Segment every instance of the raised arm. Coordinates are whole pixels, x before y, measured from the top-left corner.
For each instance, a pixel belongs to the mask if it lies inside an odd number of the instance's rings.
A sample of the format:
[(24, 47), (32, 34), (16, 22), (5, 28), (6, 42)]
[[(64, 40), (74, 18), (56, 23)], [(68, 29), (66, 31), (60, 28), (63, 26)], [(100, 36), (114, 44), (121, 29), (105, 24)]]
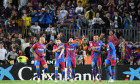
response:
[(113, 44), (114, 43), (110, 43), (109, 45), (113, 53), (111, 54), (113, 54), (113, 58), (117, 57), (116, 56), (116, 50)]

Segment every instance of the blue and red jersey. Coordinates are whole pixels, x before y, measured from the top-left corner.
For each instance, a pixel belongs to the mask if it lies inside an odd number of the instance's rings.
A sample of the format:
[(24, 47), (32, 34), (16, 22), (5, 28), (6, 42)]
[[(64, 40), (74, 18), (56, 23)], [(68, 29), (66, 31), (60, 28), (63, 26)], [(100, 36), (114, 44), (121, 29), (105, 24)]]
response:
[(38, 42), (39, 43), (35, 43), (32, 47), (35, 51), (35, 53), (36, 53), (38, 57), (37, 56), (37, 60), (41, 60), (42, 56), (46, 51), (46, 45), (42, 44)]
[(112, 42), (109, 42), (107, 45), (107, 59), (112, 60), (112, 56), (113, 57), (115, 61), (116, 59), (116, 50)]
[(66, 59), (72, 60), (76, 60), (76, 50), (78, 46), (78, 44), (76, 43), (71, 45), (68, 43), (65, 44), (66, 55)]
[[(101, 47), (104, 45), (101, 41), (93, 42), (95, 41), (90, 41), (90, 47), (94, 47), (96, 50), (101, 51)], [(90, 51), (92, 51), (91, 54), (91, 58), (94, 59), (101, 58), (101, 53), (100, 52), (96, 52), (92, 50)]]
[(58, 47), (58, 45), (54, 45), (53, 48), (54, 49), (56, 49), (60, 47), (61, 46), (62, 46), (64, 47), (55, 52), (55, 61), (64, 62), (65, 62), (64, 53), (64, 51), (60, 59), (59, 60), (59, 56), (63, 48), (64, 49), (65, 48), (64, 45), (60, 44)]

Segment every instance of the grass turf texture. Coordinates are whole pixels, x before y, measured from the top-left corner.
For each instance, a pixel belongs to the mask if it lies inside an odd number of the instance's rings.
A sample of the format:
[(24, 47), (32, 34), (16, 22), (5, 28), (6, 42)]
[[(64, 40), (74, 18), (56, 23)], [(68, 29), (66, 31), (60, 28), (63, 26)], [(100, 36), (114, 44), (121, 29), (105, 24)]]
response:
[(106, 80), (102, 80), (102, 82), (101, 83), (97, 81), (96, 82), (90, 81), (76, 81), (72, 82), (64, 81), (66, 82), (61, 81), (55, 82), (52, 80), (42, 80), (38, 83), (37, 81), (30, 80), (26, 81), (16, 80), (12, 81), (10, 80), (6, 81), (8, 80), (0, 80), (0, 84), (140, 84), (140, 80), (138, 81), (126, 81), (120, 80), (122, 81), (117, 80), (112, 83), (111, 83)]

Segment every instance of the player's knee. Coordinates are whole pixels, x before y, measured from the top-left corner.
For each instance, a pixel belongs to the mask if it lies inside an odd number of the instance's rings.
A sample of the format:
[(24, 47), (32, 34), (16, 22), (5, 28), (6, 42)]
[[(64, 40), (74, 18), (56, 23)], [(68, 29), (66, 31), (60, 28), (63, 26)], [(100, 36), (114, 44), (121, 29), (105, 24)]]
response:
[(36, 68), (41, 68), (38, 66), (36, 66)]
[(109, 68), (108, 67), (108, 65), (105, 65), (105, 69)]
[(98, 66), (98, 69), (101, 69), (101, 66)]
[(70, 69), (70, 67), (67, 67), (67, 69)]
[(111, 66), (111, 69), (114, 69), (114, 66)]
[(55, 70), (58, 70), (58, 67), (55, 67)]
[(62, 68), (61, 71), (64, 72), (66, 70)]
[(92, 69), (96, 69), (96, 67), (92, 67)]

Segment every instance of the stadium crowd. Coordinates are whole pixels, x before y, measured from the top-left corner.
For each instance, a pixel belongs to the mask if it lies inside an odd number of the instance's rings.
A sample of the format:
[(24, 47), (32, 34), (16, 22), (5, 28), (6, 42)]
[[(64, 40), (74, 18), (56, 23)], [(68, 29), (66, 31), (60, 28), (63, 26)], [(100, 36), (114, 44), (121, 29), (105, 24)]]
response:
[[(121, 62), (122, 60), (122, 49), (121, 45), (123, 41), (126, 45), (127, 43), (128, 45), (128, 40), (123, 38), (124, 36), (121, 31), (117, 31), (117, 29), (126, 29), (139, 28), (140, 16), (140, 1), (138, 0), (3, 0), (3, 3), (4, 9), (1, 13), (1, 19), (6, 19), (4, 28), (1, 28), (0, 33), (0, 64), (7, 64), (11, 63), (10, 59), (15, 61), (11, 61), (15, 63), (22, 61), (19, 59), (25, 59), (24, 61), (25, 63), (28, 58), (28, 64), (31, 64), (34, 59), (34, 57), (30, 50), (34, 43), (38, 42), (38, 38), (41, 36), (45, 37), (46, 41), (47, 50), (46, 53), (46, 60), (50, 60), (54, 59), (54, 56), (52, 52), (53, 48), (53, 46), (55, 43), (55, 39), (57, 38), (61, 39), (62, 43), (66, 43), (67, 42), (66, 38), (67, 38), (63, 33), (64, 29), (73, 29), (77, 30), (88, 29), (101, 29), (103, 30), (99, 37), (104, 44), (105, 38), (108, 38), (114, 45), (117, 51), (116, 50), (117, 56), (117, 61), (119, 64), (119, 58)], [(78, 33), (74, 36), (74, 43), (82, 44), (78, 47), (78, 48), (76, 52), (77, 56), (77, 63), (78, 65), (83, 64), (90, 64), (91, 54), (91, 50), (89, 46), (89, 40), (88, 36), (83, 35), (79, 37)], [(130, 44), (134, 45), (133, 46), (129, 48), (135, 53), (129, 52), (131, 55), (127, 61), (123, 61), (125, 64), (130, 63), (131, 65), (136, 64), (134, 65), (139, 64), (140, 66), (140, 55), (133, 55), (135, 54), (139, 54), (140, 52), (140, 48), (136, 46), (139, 42), (134, 43), (130, 42), (129, 43)], [(102, 58), (103, 65), (106, 56), (103, 53)], [(108, 29), (114, 29), (108, 33), (105, 31)], [(104, 46), (103, 45), (102, 50), (104, 51), (106, 50)]]

